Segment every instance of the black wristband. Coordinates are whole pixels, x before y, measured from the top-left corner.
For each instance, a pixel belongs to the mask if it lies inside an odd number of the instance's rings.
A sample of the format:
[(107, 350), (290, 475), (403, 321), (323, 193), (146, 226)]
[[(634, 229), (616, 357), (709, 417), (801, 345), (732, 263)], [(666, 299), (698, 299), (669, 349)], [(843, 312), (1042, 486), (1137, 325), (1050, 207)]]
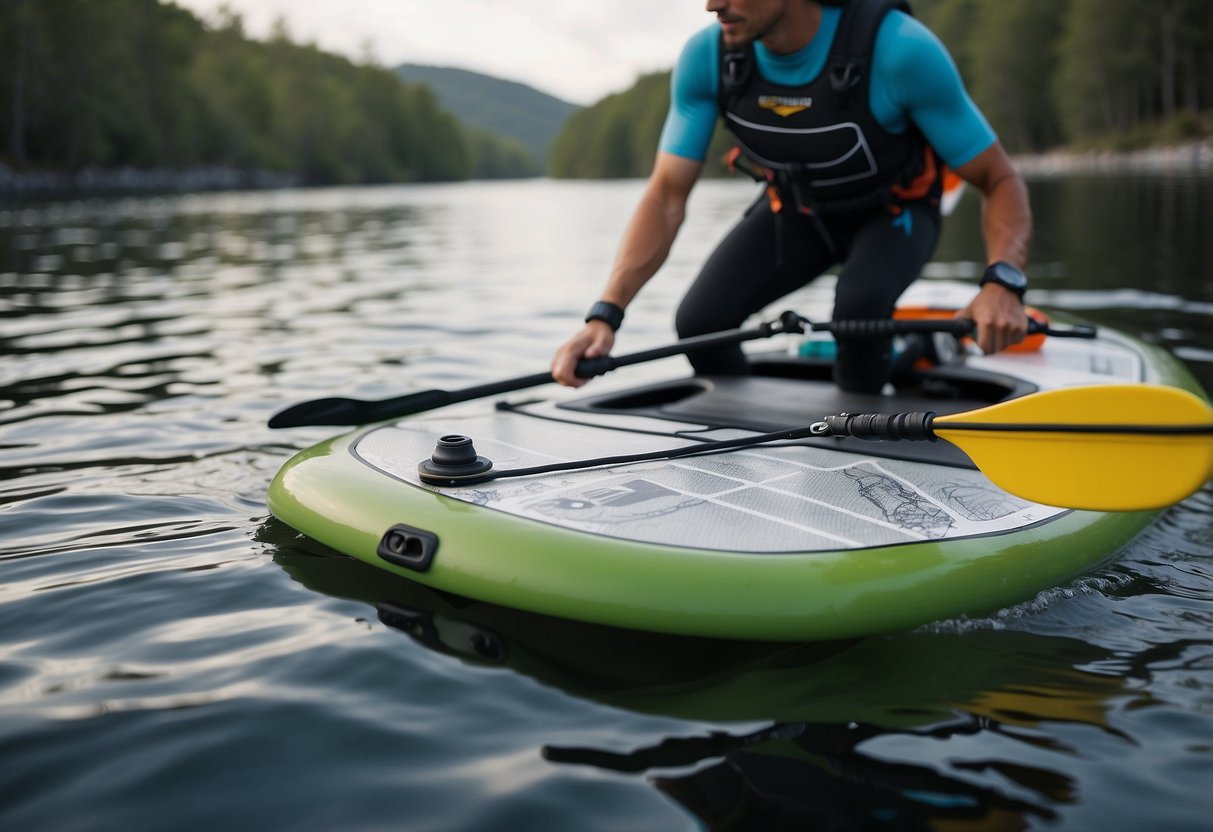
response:
[(593, 305), (584, 320), (588, 323), (593, 320), (600, 320), (606, 323), (613, 331), (617, 331), (623, 322), (624, 314), (623, 308), (613, 303), (600, 300)]
[(983, 286), (988, 283), (995, 283), (1016, 294), (1021, 300), (1027, 288), (1027, 280), (1022, 270), (1015, 266), (1004, 261), (998, 261), (987, 267), (980, 281), (980, 285)]

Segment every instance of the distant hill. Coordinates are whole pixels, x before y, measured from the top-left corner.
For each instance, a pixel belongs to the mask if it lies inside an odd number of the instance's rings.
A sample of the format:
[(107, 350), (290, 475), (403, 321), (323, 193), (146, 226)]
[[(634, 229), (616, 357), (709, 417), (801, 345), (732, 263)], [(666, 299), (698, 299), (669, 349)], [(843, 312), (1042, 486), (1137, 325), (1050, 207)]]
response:
[(464, 124), (519, 141), (545, 169), (550, 146), (570, 115), (578, 110), (579, 106), (541, 92), (529, 86), (461, 69), (411, 64), (402, 64), (395, 69), (396, 74), (410, 83), (424, 83), (432, 90), (441, 108), (452, 113)]

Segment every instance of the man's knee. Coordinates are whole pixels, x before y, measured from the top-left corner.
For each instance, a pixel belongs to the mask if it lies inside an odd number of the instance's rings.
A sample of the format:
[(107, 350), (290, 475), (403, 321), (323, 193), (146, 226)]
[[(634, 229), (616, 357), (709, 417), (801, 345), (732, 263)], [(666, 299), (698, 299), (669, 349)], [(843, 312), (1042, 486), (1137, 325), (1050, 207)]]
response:
[(833, 378), (836, 385), (843, 390), (859, 393), (878, 394), (890, 377), (891, 369), (891, 343), (883, 339), (852, 343), (839, 342), (837, 355), (833, 370)]
[(859, 293), (849, 296), (840, 292), (836, 297), (832, 314), (835, 320), (863, 320), (882, 319), (892, 316), (892, 307), (885, 299), (874, 296), (876, 293)]
[(684, 300), (675, 313), (675, 328), (679, 338), (684, 338), (707, 334), (730, 328), (730, 324), (722, 320), (717, 311), (704, 304), (688, 300)]

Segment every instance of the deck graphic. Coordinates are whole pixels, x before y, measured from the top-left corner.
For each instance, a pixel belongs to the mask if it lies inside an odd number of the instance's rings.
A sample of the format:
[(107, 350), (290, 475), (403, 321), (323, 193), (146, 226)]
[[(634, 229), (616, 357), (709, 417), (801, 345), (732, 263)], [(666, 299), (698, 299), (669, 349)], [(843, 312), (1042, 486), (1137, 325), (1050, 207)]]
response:
[[(815, 551), (887, 545), (1002, 532), (1057, 515), (1063, 510), (1020, 501), (995, 487), (980, 472), (795, 445), (785, 445), (636, 465), (547, 474), (542, 477), (499, 480), (477, 486), (435, 489), (444, 495), (518, 516), (584, 532), (649, 543), (739, 552)], [(676, 447), (687, 442), (678, 438), (617, 433), (583, 425), (543, 421), (508, 412), (459, 421), (459, 430), (474, 437), (479, 452), (493, 459), (497, 468), (524, 467), (565, 460)], [(436, 437), (450, 431), (450, 422), (410, 421), (370, 431), (357, 442), (356, 453), (363, 462), (393, 477), (422, 487), (415, 476), (415, 464), (429, 453)]]

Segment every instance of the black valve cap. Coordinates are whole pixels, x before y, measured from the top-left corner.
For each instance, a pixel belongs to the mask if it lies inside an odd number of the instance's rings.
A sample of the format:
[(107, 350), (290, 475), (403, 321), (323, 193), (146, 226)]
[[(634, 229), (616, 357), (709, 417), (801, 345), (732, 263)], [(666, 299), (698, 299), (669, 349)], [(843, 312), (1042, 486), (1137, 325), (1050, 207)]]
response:
[(465, 435), (451, 434), (440, 437), (430, 458), (422, 461), (418, 464), (419, 477), (424, 481), (438, 484), (448, 481), (483, 473), (491, 469), (493, 464), (491, 460), (478, 455), (471, 439)]

